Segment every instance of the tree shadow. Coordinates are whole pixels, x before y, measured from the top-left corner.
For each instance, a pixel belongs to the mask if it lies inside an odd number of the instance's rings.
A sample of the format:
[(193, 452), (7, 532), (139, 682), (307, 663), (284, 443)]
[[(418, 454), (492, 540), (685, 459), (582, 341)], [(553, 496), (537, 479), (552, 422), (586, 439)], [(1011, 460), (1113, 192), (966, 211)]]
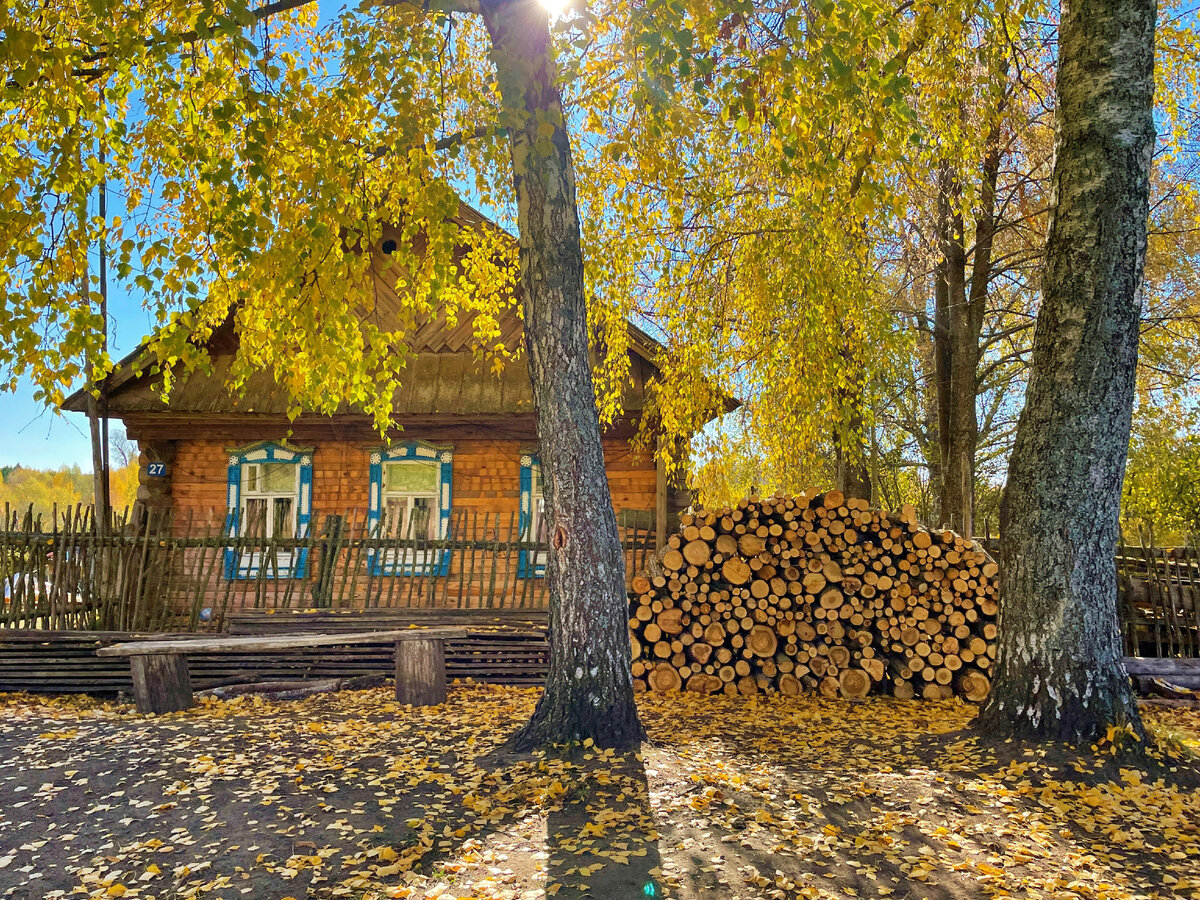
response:
[[(898, 705), (886, 700), (856, 705), (802, 698), (762, 700), (754, 710), (738, 710), (716, 698), (708, 708), (693, 703), (689, 722), (673, 721), (666, 732), (652, 714), (648, 723), (661, 751), (681, 761), (680, 775), (693, 779), (680, 802), (705, 800), (705, 791), (718, 790), (718, 799), (702, 806), (711, 829), (726, 836), (717, 847), (729, 883), (723, 893), (791, 891), (793, 882), (827, 890), (854, 889), (862, 897), (885, 885), (897, 896), (944, 898), (980, 896), (984, 884), (1000, 879), (1048, 885), (1072, 870), (1065, 860), (1085, 860), (1090, 878), (1136, 887), (1161, 879), (1164, 852), (1177, 849), (1169, 815), (1159, 824), (1148, 814), (1133, 828), (1116, 799), (1093, 810), (1081, 793), (1096, 784), (1102, 797), (1109, 786), (1133, 777), (1133, 790), (1163, 775), (1161, 764), (1142, 771), (1140, 778), (1125, 775), (1128, 760), (1052, 743), (994, 742), (974, 731), (965, 717), (944, 715), (947, 706)], [(1182, 766), (1165, 783), (1187, 792), (1192, 782)], [(666, 828), (663, 847), (676, 846), (678, 834)], [(697, 896), (714, 896), (697, 883), (691, 887)], [(682, 876), (696, 878), (696, 866)], [(796, 816), (781, 825), (781, 815)]]
[(609, 898), (656, 898), (664, 895), (655, 815), (652, 808), (645, 764), (640, 752), (603, 751), (587, 748), (574, 752), (570, 758), (573, 778), (566, 788), (560, 803), (550, 809), (547, 824), (547, 895), (562, 898), (604, 897)]

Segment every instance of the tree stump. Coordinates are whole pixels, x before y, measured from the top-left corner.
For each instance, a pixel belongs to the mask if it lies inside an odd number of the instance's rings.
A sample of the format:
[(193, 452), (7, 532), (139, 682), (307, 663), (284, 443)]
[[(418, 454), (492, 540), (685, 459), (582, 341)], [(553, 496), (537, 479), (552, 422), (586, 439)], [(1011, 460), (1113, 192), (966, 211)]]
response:
[(131, 672), (135, 702), (139, 712), (157, 714), (185, 710), (194, 706), (191, 682), (186, 657), (182, 654), (156, 654), (131, 657)]
[(443, 640), (405, 640), (396, 643), (395, 673), (395, 695), (398, 702), (411, 705), (434, 705), (444, 703), (447, 698), (447, 691), (444, 646)]

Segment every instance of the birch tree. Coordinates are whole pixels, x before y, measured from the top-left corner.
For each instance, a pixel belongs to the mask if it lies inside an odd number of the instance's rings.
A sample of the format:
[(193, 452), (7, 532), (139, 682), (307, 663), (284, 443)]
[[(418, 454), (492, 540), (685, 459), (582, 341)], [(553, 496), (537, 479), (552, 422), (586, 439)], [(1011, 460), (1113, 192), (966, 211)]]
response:
[[(273, 368), (299, 408), (331, 412), (344, 402), (366, 409), (384, 429), (395, 388), (405, 373), (410, 325), (442, 306), (450, 316), (474, 312), (480, 347), (497, 350), (488, 324), (520, 296), (548, 504), (551, 663), (544, 697), (518, 742), (522, 747), (590, 738), (605, 746), (635, 745), (643, 736), (633, 701), (623, 558), (604, 467), (588, 344), (588, 319), (572, 159), (548, 14), (535, 0), (444, 0), (372, 4), (345, 11), (328, 27), (317, 28), (315, 3), (285, 0), (259, 5), (193, 2), (50, 4), (20, 0), (0, 12), (5, 45), (0, 133), (0, 225), (13, 239), (3, 248), (0, 362), (9, 380), (31, 378), (41, 398), (54, 403), (74, 377), (101, 378), (112, 367), (102, 342), (87, 251), (103, 242), (116, 275), (142, 289), (160, 326), (151, 345), (167, 390), (178, 367), (206, 366), (203, 340), (229, 314), (237, 319), (241, 348), (231, 376), (236, 389), (259, 367)], [(466, 182), (487, 198), (513, 202), (519, 237), (518, 292), (504, 236), (458, 228), (456, 183)], [(403, 237), (391, 267), (409, 319), (392, 330), (378, 324), (368, 276), (382, 220), (397, 225)], [(118, 215), (100, 218), (88, 205), (102, 183), (124, 201)]]
[(1002, 587), (996, 679), (978, 722), (983, 730), (1035, 734), (1071, 741), (1088, 741), (1113, 724), (1142, 728), (1130, 684), (1122, 663), (1116, 611), (1115, 551), (1121, 486), (1128, 448), (1135, 387), (1152, 153), (1156, 134), (1153, 115), (1155, 0), (1073, 0), (1063, 5), (1060, 32), (1052, 209), (1026, 404), (1019, 423), (1003, 503)]

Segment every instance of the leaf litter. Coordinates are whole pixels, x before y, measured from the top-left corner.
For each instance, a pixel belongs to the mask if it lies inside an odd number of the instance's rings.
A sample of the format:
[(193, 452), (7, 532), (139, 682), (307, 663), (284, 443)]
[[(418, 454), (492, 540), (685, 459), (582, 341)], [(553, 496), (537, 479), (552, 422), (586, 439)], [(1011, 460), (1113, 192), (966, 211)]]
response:
[(58, 898), (447, 898), (681, 897), (772, 898), (934, 897), (1200, 898), (1200, 713), (1187, 709), (1147, 709), (1158, 744), (1141, 763), (1121, 754), (1129, 736), (1117, 728), (1092, 747), (990, 742), (969, 730), (975, 709), (954, 700), (921, 704), (880, 698), (858, 703), (812, 697), (743, 698), (642, 695), (638, 702), (652, 742), (635, 754), (577, 745), (535, 755), (509, 753), (502, 742), (531, 714), (537, 689), (458, 685), (442, 707), (401, 707), (385, 688), (274, 702), (251, 696), (207, 701), (189, 712), (155, 717), (109, 701), (7, 695), (0, 703), (0, 898)]

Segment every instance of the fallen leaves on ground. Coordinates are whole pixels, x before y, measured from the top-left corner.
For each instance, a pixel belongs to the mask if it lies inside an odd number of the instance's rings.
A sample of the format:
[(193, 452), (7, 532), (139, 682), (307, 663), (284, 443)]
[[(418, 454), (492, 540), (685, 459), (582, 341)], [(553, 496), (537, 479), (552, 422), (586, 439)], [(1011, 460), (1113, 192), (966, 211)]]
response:
[[(1077, 753), (1055, 745), (989, 744), (968, 729), (975, 710), (958, 702), (906, 703), (881, 698), (859, 703), (815, 698), (644, 696), (638, 699), (652, 742), (637, 755), (584, 746), (535, 756), (508, 754), (500, 745), (532, 711), (537, 690), (463, 685), (442, 708), (398, 706), (386, 689), (322, 695), (287, 703), (242, 696), (169, 716), (140, 717), (127, 706), (75, 698), (51, 700), (12, 695), (0, 701), (0, 896), (19, 898), (385, 898), (696, 897), (838, 898), (851, 897), (1200, 897), (1200, 797), (1194, 771), (1173, 774), (1169, 758), (1148, 771), (1121, 766), (1111, 753), (1119, 734)], [(1200, 717), (1192, 710), (1154, 709), (1146, 714), (1154, 730), (1184, 754), (1200, 747)]]

